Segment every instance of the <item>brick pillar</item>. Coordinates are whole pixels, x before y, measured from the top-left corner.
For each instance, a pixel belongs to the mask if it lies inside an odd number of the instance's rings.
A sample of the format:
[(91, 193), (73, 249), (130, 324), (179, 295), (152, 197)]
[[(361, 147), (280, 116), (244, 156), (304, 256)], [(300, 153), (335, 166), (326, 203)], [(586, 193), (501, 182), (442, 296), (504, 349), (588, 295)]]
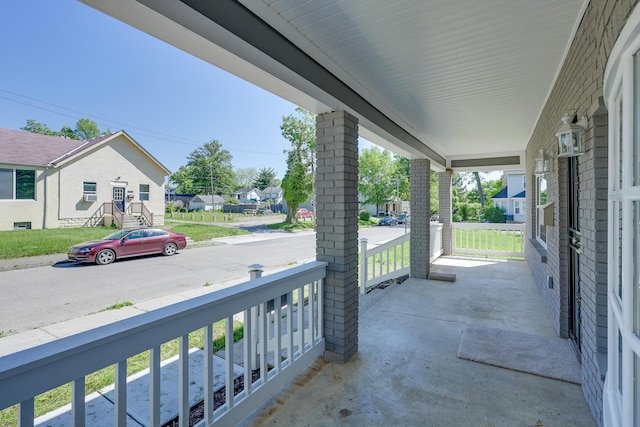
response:
[(316, 242), (317, 260), (329, 263), (324, 290), (324, 320), (325, 358), (345, 363), (358, 349), (358, 165), (358, 119), (343, 110), (317, 116), (316, 121), (317, 151), (316, 188)]
[(410, 181), (411, 203), (410, 264), (410, 278), (427, 279), (429, 272), (430, 228), (430, 161), (427, 159), (413, 159), (411, 163)]
[(438, 175), (439, 189), (439, 221), (443, 224), (442, 237), (442, 243), (443, 255), (452, 255), (452, 169), (448, 169), (444, 172), (440, 172)]

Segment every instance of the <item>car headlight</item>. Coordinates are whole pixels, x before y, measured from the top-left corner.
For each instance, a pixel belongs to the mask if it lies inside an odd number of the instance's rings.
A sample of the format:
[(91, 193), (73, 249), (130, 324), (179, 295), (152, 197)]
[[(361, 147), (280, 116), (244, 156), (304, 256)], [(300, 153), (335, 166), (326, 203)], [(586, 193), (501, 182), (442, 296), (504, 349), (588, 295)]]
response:
[(86, 254), (91, 253), (94, 251), (95, 247), (84, 247), (79, 249), (78, 250), (78, 254)]

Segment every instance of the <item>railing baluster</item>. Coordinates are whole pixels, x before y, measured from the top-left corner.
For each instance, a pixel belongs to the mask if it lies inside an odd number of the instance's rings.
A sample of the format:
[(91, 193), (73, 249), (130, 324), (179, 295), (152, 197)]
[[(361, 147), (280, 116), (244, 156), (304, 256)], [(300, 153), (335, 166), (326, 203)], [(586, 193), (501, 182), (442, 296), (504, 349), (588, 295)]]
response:
[(116, 426), (126, 426), (127, 410), (127, 361), (126, 359), (119, 362), (115, 365), (115, 382), (114, 386), (115, 400), (115, 409), (114, 413)]
[(294, 345), (294, 335), (293, 312), (293, 291), (288, 292), (287, 317), (287, 348), (287, 359), (290, 365), (293, 361), (294, 353), (293, 349)]
[(273, 326), (274, 330), (274, 339), (275, 343), (274, 348), (274, 364), (276, 373), (281, 371), (282, 338), (281, 335), (281, 316), (282, 296), (277, 296), (274, 301), (274, 322)]
[(259, 327), (260, 331), (260, 376), (263, 386), (267, 380), (267, 370), (268, 372), (267, 363), (267, 353), (268, 347), (267, 343), (268, 335), (267, 323), (268, 319), (267, 312), (267, 306), (266, 302), (260, 303), (259, 311), (260, 311), (259, 315), (260, 323)]
[(304, 285), (303, 287), (298, 288), (298, 292), (299, 296), (298, 301), (298, 319), (297, 317), (298, 325), (298, 332), (299, 340), (298, 344), (299, 354), (302, 355), (305, 350), (304, 345), (305, 345), (304, 322)]
[(226, 377), (226, 404), (229, 411), (234, 405), (234, 372), (233, 368), (234, 362), (234, 351), (233, 347), (234, 341), (234, 334), (233, 315), (226, 318), (225, 347)]
[(179, 338), (179, 376), (178, 374), (179, 382), (178, 388), (179, 394), (179, 427), (189, 427), (189, 413), (190, 409), (189, 400), (189, 353), (188, 349), (189, 345), (189, 339), (188, 335), (184, 335)]
[(315, 299), (316, 297), (316, 293), (315, 289), (316, 285), (315, 281), (310, 283), (309, 302), (309, 325), (311, 344), (312, 346), (315, 342), (316, 334), (315, 329), (316, 323), (315, 319), (316, 313), (316, 303)]
[(211, 425), (213, 422), (213, 417), (214, 407), (213, 402), (214, 386), (214, 370), (213, 355), (214, 351), (213, 344), (213, 324), (207, 324), (204, 328), (204, 350), (203, 354), (204, 360), (204, 417), (206, 425)]
[(244, 334), (243, 338), (244, 356), (244, 388), (245, 396), (247, 396), (251, 393), (252, 385), (252, 372), (253, 360), (255, 357), (255, 353), (252, 354), (252, 330), (253, 326), (252, 322), (251, 309), (244, 310)]
[(318, 312), (318, 338), (322, 338), (323, 334), (323, 306), (324, 308), (323, 301), (323, 295), (324, 279), (320, 279), (318, 282), (318, 287), (317, 291), (318, 295), (318, 302), (317, 306)]
[(35, 399), (31, 398), (19, 404), (18, 418), (17, 422), (19, 427), (34, 427), (34, 400)]
[(150, 349), (150, 365), (149, 388), (149, 399), (150, 405), (149, 409), (150, 413), (150, 426), (155, 427), (159, 427), (161, 423), (160, 418), (160, 407), (161, 403), (160, 399), (161, 383), (161, 367), (160, 369), (161, 355), (160, 346), (157, 346)]
[(85, 425), (85, 378), (84, 376), (72, 382), (71, 388), (72, 398), (72, 425), (77, 426), (81, 426)]

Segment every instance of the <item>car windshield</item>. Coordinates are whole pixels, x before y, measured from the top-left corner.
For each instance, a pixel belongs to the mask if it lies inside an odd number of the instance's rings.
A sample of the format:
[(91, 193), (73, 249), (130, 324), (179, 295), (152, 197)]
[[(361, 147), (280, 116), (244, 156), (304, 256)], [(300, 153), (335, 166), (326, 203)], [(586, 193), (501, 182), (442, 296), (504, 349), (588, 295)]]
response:
[(122, 230), (113, 233), (105, 237), (104, 236), (104, 240), (119, 240), (129, 232), (128, 230)]

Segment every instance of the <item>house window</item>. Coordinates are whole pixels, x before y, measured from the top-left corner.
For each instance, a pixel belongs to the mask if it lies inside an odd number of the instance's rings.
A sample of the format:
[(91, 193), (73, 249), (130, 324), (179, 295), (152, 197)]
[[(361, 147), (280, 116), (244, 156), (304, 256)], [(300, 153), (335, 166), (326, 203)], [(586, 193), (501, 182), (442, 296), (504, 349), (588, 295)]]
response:
[(35, 170), (11, 169), (0, 169), (0, 199), (19, 200), (35, 200)]
[(14, 222), (14, 230), (29, 230), (33, 227), (31, 227), (31, 222)]
[(90, 194), (96, 195), (97, 193), (97, 184), (94, 182), (84, 182), (83, 185), (83, 192), (85, 195)]
[(520, 201), (514, 201), (514, 214), (519, 215), (520, 213)]
[(526, 189), (526, 176), (522, 176), (522, 185), (523, 189)]
[(140, 184), (139, 187), (139, 200), (143, 201), (147, 201), (149, 200), (149, 196), (150, 186), (149, 184)]
[(609, 177), (608, 209), (610, 214), (609, 236), (608, 273), (609, 280), (607, 298), (609, 308), (608, 349), (609, 368), (605, 382), (604, 400), (605, 426), (622, 425), (640, 425), (640, 222), (640, 35), (640, 11), (636, 10), (628, 20), (627, 25), (619, 36), (608, 63), (605, 78), (605, 95), (609, 116), (609, 155), (608, 159)]
[(537, 177), (537, 191), (536, 196), (537, 198), (536, 202), (537, 206), (536, 213), (536, 238), (542, 243), (546, 246), (546, 226), (542, 222), (542, 217), (543, 213), (542, 208), (546, 205), (548, 200), (547, 193), (547, 179), (545, 175)]

